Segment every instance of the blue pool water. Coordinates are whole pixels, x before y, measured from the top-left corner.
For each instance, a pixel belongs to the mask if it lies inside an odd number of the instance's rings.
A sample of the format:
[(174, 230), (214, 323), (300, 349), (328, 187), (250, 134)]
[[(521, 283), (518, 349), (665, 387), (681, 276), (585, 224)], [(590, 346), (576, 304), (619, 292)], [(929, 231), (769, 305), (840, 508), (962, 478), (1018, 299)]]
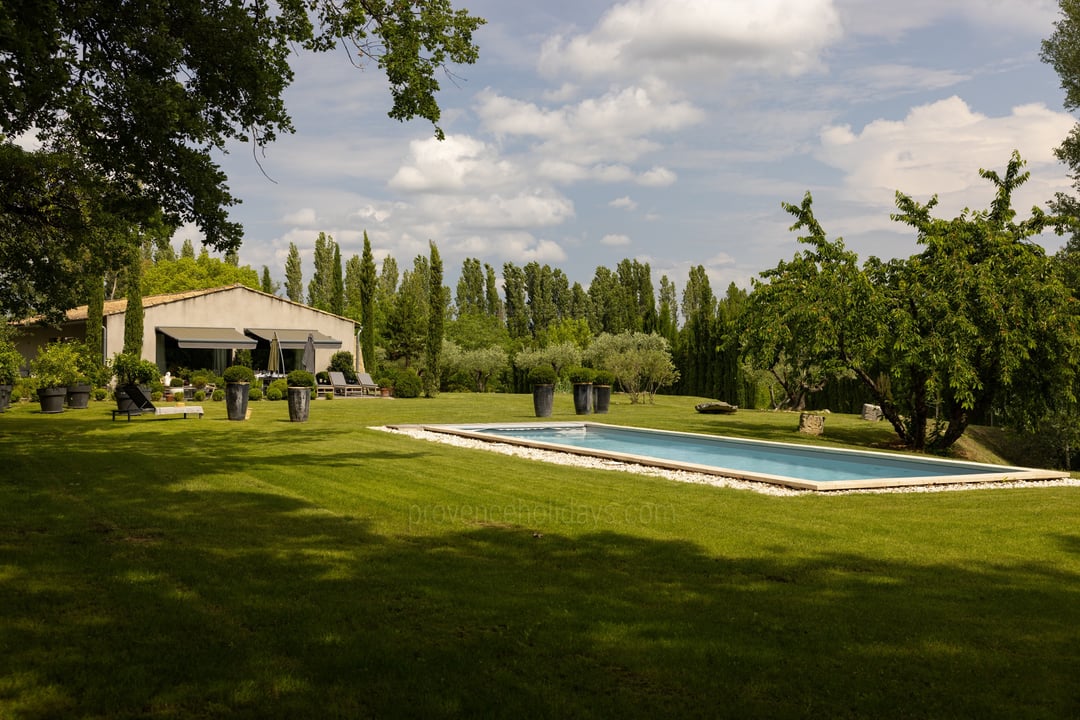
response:
[[(842, 450), (693, 434), (589, 424), (512, 425), (508, 426), (462, 425), (452, 428), (471, 434), (560, 448), (594, 451), (600, 454), (628, 455), (709, 467), (713, 470), (729, 470), (739, 477), (760, 478), (768, 481), (789, 480), (844, 484), (854, 481), (877, 481), (896, 479), (902, 484), (915, 484), (922, 480), (971, 476), (985, 476), (979, 479), (1001, 479), (1005, 476), (1026, 473), (1028, 469), (861, 451)], [(999, 477), (986, 478), (990, 473)]]

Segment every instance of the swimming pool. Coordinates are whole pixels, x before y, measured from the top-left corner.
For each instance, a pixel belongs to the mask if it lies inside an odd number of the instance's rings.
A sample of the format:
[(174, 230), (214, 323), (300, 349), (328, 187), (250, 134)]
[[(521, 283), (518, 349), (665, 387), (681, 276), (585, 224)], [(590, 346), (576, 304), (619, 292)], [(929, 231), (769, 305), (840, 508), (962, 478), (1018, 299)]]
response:
[(423, 429), (489, 441), (506, 443), (777, 484), (800, 489), (831, 490), (959, 483), (1057, 479), (1069, 476), (1066, 472), (1002, 466), (882, 452), (804, 446), (796, 444), (617, 426), (587, 422), (541, 423), (424, 425)]

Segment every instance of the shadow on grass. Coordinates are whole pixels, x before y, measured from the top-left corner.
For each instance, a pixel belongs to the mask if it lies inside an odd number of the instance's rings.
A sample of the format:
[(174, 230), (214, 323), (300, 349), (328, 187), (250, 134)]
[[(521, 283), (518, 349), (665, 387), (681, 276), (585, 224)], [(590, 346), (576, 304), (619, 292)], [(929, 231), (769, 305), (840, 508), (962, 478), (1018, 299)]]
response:
[[(318, 421), (304, 427), (304, 443), (290, 443), (298, 431), (272, 422), (212, 427), (209, 419), (124, 429), (107, 422), (75, 442), (60, 429), (4, 438), (0, 503), (0, 717), (551, 717), (1068, 717), (1080, 707), (1075, 671), (1080, 655), (1080, 577), (1049, 562), (967, 562), (959, 566), (886, 560), (873, 552), (810, 551), (805, 537), (791, 536), (792, 547), (760, 545), (741, 555), (715, 555), (692, 543), (610, 532), (588, 507), (528, 505), (488, 513), (431, 502), (378, 504), (379, 494), (400, 490), (378, 485), (379, 469), (403, 460), (424, 470), (426, 451), (388, 439), (372, 447), (356, 430)], [(320, 505), (274, 474), (282, 468), (307, 470), (316, 481), (331, 466), (370, 483), (363, 499)], [(1080, 553), (1076, 535), (1059, 535), (1062, 552)]]

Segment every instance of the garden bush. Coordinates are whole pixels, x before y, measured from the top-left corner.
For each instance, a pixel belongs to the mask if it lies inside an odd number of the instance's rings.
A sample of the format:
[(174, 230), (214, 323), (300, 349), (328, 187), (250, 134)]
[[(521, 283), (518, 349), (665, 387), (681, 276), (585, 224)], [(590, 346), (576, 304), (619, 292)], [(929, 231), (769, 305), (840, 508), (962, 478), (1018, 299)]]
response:
[(422, 391), (422, 383), (421, 379), (414, 369), (410, 368), (398, 373), (394, 387), (395, 396), (401, 398), (418, 398)]

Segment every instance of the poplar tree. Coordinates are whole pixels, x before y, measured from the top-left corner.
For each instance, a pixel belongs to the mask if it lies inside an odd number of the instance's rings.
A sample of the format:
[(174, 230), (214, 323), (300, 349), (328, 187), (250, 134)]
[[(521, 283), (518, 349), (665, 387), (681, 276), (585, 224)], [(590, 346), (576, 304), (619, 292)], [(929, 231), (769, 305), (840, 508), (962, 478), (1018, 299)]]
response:
[(429, 241), (430, 257), (428, 272), (428, 330), (425, 354), (424, 392), (426, 397), (433, 398), (438, 394), (441, 380), (441, 370), (440, 365), (449, 290), (443, 287), (443, 265), (437, 246), (433, 241)]
[(143, 347), (144, 319), (144, 311), (142, 301), (141, 281), (143, 260), (139, 245), (135, 245), (132, 249), (127, 270), (126, 284), (127, 288), (127, 301), (125, 313), (125, 318), (123, 352), (133, 354), (141, 358)]
[(295, 243), (290, 242), (285, 267), (285, 290), (287, 298), (295, 302), (303, 302), (303, 291), (302, 268), (300, 253)]
[(361, 349), (369, 370), (373, 370), (376, 359), (375, 354), (376, 320), (375, 310), (377, 286), (377, 280), (375, 264), (370, 242), (365, 230), (363, 251), (361, 259), (359, 284), (361, 307), (360, 319), (361, 325)]

